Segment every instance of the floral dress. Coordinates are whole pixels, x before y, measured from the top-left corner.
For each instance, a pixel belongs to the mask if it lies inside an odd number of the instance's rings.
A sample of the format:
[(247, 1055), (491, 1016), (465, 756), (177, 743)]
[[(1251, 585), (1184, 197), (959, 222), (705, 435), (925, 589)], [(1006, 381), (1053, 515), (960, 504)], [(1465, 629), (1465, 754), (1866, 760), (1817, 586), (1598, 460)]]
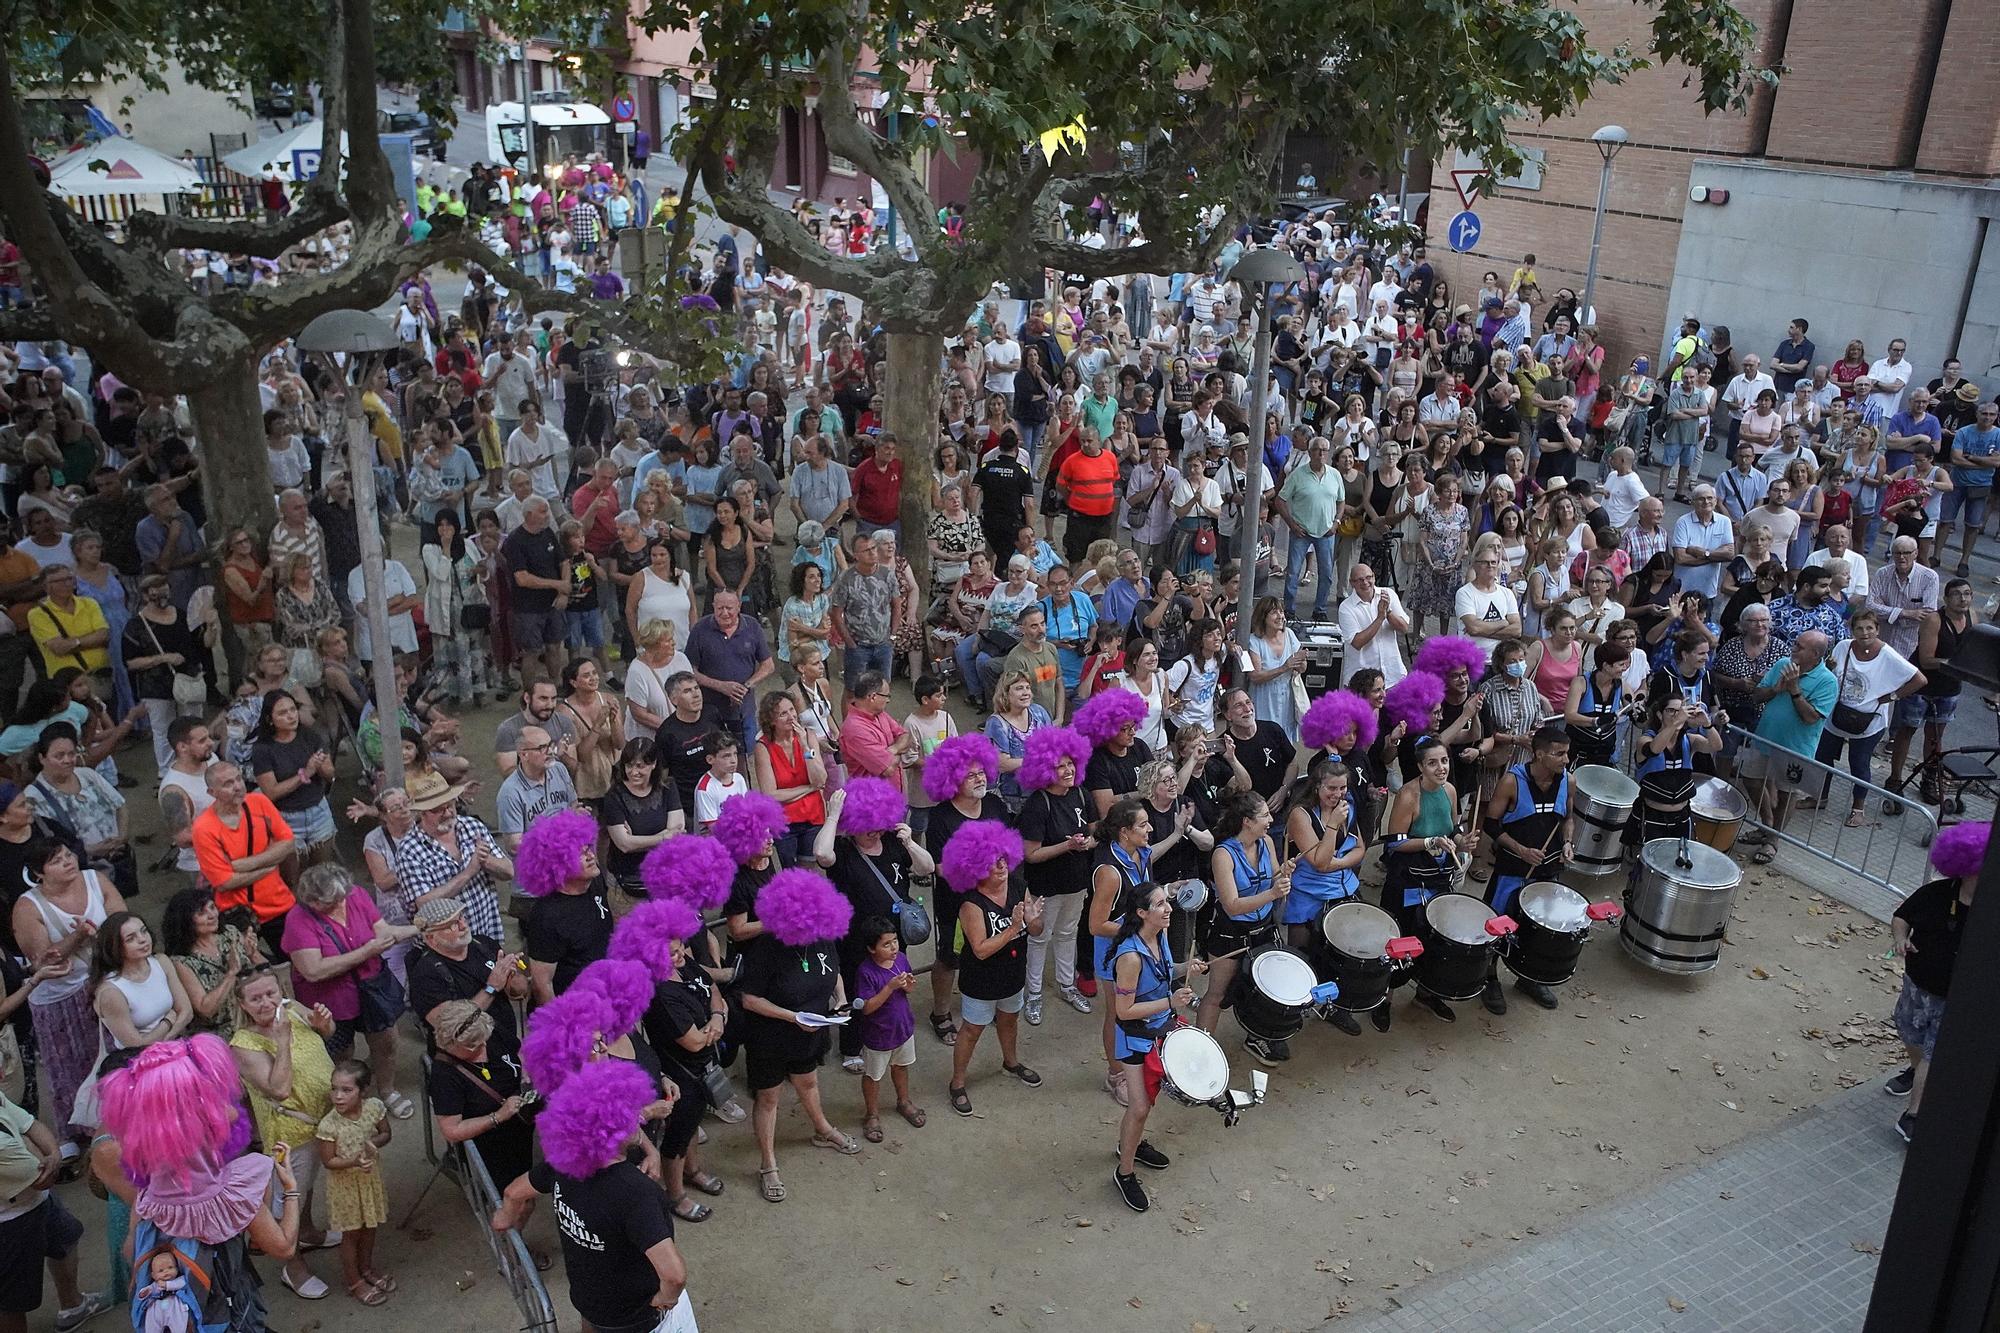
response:
[[(379, 1158), (374, 1166), (326, 1171), (329, 1223), (333, 1228), (348, 1230), (378, 1227), (388, 1220), (386, 1193)], [(316, 1139), (333, 1144), (335, 1157), (351, 1158), (363, 1151), (387, 1115), (383, 1101), (368, 1097), (356, 1117), (349, 1117), (336, 1110), (329, 1110), (317, 1125)]]
[(1432, 505), (1424, 508), (1417, 518), (1420, 553), (1407, 607), (1417, 624), (1427, 615), (1439, 614), (1449, 618), (1454, 612), (1457, 587), (1464, 581), (1463, 568), (1470, 531), (1470, 513), (1461, 502), (1448, 508)]

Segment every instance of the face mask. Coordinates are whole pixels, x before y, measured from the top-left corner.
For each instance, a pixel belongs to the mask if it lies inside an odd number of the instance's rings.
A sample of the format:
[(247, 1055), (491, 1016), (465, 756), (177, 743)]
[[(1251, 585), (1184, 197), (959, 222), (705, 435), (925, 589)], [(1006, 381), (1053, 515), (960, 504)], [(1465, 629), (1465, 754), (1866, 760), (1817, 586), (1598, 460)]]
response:
[(1526, 670), (1524, 662), (1517, 661), (1508, 663), (1505, 668), (1507, 674), (1510, 678), (1519, 679), (1524, 677)]

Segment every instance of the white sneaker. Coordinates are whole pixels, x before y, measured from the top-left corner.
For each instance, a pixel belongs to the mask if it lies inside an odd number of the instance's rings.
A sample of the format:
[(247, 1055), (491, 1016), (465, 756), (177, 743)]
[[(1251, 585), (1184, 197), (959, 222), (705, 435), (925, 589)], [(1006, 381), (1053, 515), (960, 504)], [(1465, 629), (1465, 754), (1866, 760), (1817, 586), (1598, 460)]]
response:
[(58, 1312), (55, 1324), (58, 1333), (68, 1333), (112, 1308), (112, 1301), (103, 1293), (86, 1293), (82, 1302), (76, 1307)]
[(842, 1067), (845, 1073), (857, 1075), (863, 1073), (865, 1068), (863, 1058), (857, 1055), (842, 1058)]
[(1077, 1011), (1084, 1014), (1089, 1014), (1093, 1012), (1092, 1001), (1073, 988), (1063, 988), (1060, 992), (1061, 998)]
[(1031, 1025), (1040, 1025), (1043, 1020), (1042, 1001), (1037, 1000), (1025, 1002), (1025, 1013), (1026, 1021)]

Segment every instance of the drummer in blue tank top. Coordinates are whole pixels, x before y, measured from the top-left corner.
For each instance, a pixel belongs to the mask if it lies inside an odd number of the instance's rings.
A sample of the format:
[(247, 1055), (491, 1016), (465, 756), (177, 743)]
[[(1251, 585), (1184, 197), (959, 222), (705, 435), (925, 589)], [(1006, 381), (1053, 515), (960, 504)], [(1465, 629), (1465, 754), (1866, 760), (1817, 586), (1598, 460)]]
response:
[[(1357, 869), (1367, 850), (1356, 828), (1355, 815), (1349, 799), (1350, 774), (1346, 764), (1330, 756), (1317, 762), (1309, 773), (1287, 819), (1287, 840), (1296, 857), (1291, 894), (1286, 900), (1284, 916), (1290, 947), (1309, 952), (1319, 922), (1330, 905), (1355, 898), (1359, 888)], [(1349, 1035), (1359, 1035), (1359, 1021), (1346, 1010), (1331, 1008), (1328, 1020)]]
[[(1452, 763), (1449, 746), (1434, 735), (1424, 735), (1414, 745), (1419, 777), (1399, 788), (1391, 804), (1382, 840), (1386, 868), (1381, 905), (1394, 916), (1403, 935), (1423, 936), (1426, 931), (1426, 904), (1438, 894), (1452, 892), (1457, 867), (1456, 854), (1473, 848), (1477, 835), (1458, 828), (1458, 794), (1448, 779)], [(1416, 1001), (1448, 1023), (1457, 1017), (1447, 1002), (1417, 983)], [(1379, 1030), (1388, 1030), (1390, 1005), (1383, 1004), (1372, 1015)]]
[[(1217, 842), (1210, 859), (1218, 913), (1207, 939), (1213, 975), (1200, 1003), (1198, 1025), (1212, 1034), (1231, 985), (1243, 961), (1240, 956), (1246, 949), (1276, 941), (1280, 904), (1290, 891), (1291, 863), (1280, 865), (1269, 832), (1274, 822), (1267, 801), (1253, 791), (1236, 793), (1225, 802), (1214, 829)], [(1265, 1063), (1290, 1059), (1286, 1042), (1264, 1043), (1253, 1037), (1245, 1044)]]
[[(1139, 886), (1153, 881), (1154, 850), (1149, 844), (1152, 827), (1151, 813), (1145, 802), (1130, 797), (1116, 801), (1095, 828), (1098, 840), (1085, 924), (1093, 945), (1093, 974), (1104, 988), (1113, 981), (1111, 950)], [(1103, 1045), (1107, 1063), (1106, 1090), (1122, 1106), (1129, 1103), (1117, 1056), (1115, 1005), (1106, 1004), (1103, 1021)]]
[(1145, 1125), (1159, 1088), (1159, 1074), (1148, 1067), (1148, 1059), (1172, 1026), (1175, 1008), (1185, 1011), (1194, 1003), (1193, 991), (1184, 983), (1174, 984), (1177, 972), (1191, 978), (1208, 970), (1205, 963), (1193, 959), (1183, 967), (1174, 962), (1166, 933), (1174, 908), (1165, 887), (1146, 881), (1135, 890), (1133, 907), (1125, 914), (1111, 947), (1112, 1010), (1118, 1020), (1114, 1050), (1127, 1091), (1125, 1114), (1121, 1123), (1114, 1181), (1128, 1207), (1144, 1213), (1151, 1202), (1134, 1175), (1135, 1163), (1163, 1171), (1171, 1159), (1144, 1140)]
[[(1560, 722), (1543, 725), (1534, 732), (1530, 762), (1514, 766), (1501, 776), (1485, 809), (1485, 828), (1495, 847), (1495, 871), (1488, 889), (1487, 903), (1498, 913), (1514, 912), (1520, 890), (1532, 879), (1549, 879), (1574, 852), (1568, 764), (1570, 741), (1568, 729)], [(1490, 970), (1481, 1002), (1491, 1013), (1503, 1015), (1508, 1007), (1495, 970)], [(1516, 986), (1547, 1010), (1557, 1007), (1557, 998), (1550, 987), (1517, 978)]]

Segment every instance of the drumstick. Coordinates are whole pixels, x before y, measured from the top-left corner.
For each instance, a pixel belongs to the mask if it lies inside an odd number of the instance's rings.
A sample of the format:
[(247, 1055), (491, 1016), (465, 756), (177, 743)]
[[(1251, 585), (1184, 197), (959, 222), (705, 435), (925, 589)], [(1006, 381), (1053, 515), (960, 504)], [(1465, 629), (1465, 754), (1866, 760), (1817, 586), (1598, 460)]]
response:
[(1218, 955), (1211, 955), (1208, 960), (1210, 962), (1221, 961), (1237, 957), (1248, 952), (1254, 946), (1246, 945), (1230, 952)]

